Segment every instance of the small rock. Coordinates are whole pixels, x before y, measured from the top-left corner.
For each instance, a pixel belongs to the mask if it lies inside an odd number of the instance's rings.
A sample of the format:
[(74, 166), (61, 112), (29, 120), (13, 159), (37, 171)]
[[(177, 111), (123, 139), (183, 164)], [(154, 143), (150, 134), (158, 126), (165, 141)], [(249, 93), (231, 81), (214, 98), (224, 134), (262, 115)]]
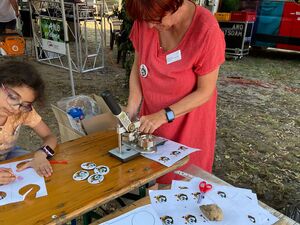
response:
[(214, 204), (211, 204), (207, 205), (201, 205), (200, 208), (203, 213), (205, 217), (211, 221), (222, 221), (223, 219), (223, 214), (222, 210), (218, 205)]

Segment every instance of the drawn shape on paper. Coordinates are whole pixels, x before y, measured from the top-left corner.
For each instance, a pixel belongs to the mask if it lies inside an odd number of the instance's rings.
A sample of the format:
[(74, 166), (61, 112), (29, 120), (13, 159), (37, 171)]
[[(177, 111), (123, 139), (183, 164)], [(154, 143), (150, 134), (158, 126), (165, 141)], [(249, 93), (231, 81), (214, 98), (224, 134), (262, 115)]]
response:
[(140, 211), (142, 212), (139, 212), (133, 215), (131, 223), (131, 225), (141, 225), (141, 220), (143, 223), (143, 225), (155, 225), (155, 218), (150, 212), (144, 211)]
[(101, 175), (105, 175), (109, 173), (110, 170), (109, 167), (108, 167), (104, 165), (99, 165), (101, 166), (97, 166), (94, 170), (94, 173)]
[(0, 200), (4, 200), (2, 199), (6, 198), (7, 194), (5, 192), (1, 191), (0, 192)]
[(196, 224), (197, 222), (197, 218), (193, 215), (188, 215), (181, 217), (185, 219), (185, 224)]
[(27, 160), (22, 162), (21, 162), (16, 165), (16, 168), (19, 169), (24, 165), (32, 160)]
[(220, 197), (225, 198), (227, 197), (226, 193), (222, 191), (218, 191), (217, 193)]
[(170, 155), (177, 156), (181, 154), (181, 152), (179, 151), (172, 151), (170, 154)]
[(28, 185), (27, 185), (19, 189), (19, 193), (22, 197), (23, 196), (24, 201), (25, 200), (31, 200), (36, 198), (36, 195), (39, 190), (40, 190), (40, 186), (35, 184), (30, 184)]
[(175, 195), (177, 199), (177, 201), (187, 201), (188, 200), (188, 196), (185, 194), (177, 194)]
[(188, 189), (188, 187), (184, 186), (179, 186), (178, 188), (182, 190), (184, 189)]
[(170, 216), (166, 216), (168, 215), (160, 217), (161, 220), (164, 225), (169, 225), (174, 224), (174, 219)]
[(160, 203), (167, 202), (167, 197), (163, 195), (157, 195), (159, 196), (154, 196), (155, 200), (156, 198), (156, 203)]
[(177, 149), (179, 150), (183, 150), (184, 151), (188, 149), (188, 148), (184, 146), (181, 146)]
[(161, 157), (157, 160), (164, 162), (166, 162), (170, 160), (171, 159), (165, 156), (163, 156)]
[(197, 199), (198, 200), (199, 199), (199, 195), (202, 193), (199, 192), (194, 192), (196, 193), (192, 193), (193, 197), (193, 199)]
[(256, 219), (254, 217), (250, 215), (248, 215), (248, 219), (253, 223), (255, 224), (256, 223)]

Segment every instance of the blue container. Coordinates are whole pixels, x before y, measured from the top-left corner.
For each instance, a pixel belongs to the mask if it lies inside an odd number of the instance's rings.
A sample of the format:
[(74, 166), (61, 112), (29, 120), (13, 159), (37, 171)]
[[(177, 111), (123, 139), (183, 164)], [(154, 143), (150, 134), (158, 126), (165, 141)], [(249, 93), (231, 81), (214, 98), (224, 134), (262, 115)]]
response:
[(72, 116), (72, 118), (76, 119), (77, 120), (82, 120), (84, 118), (84, 114), (82, 109), (78, 107), (73, 107), (69, 109), (67, 113)]

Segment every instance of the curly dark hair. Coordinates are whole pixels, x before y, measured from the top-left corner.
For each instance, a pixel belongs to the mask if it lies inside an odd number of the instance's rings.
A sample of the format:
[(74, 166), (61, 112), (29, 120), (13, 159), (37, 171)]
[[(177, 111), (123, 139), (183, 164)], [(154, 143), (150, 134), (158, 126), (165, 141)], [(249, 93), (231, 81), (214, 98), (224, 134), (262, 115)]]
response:
[(10, 62), (5, 62), (0, 64), (0, 84), (7, 85), (12, 87), (16, 87), (25, 85), (32, 89), (34, 91), (36, 100), (42, 103), (44, 100), (44, 95), (45, 85), (39, 73), (35, 68), (34, 66), (28, 63), (24, 62), (8, 61)]

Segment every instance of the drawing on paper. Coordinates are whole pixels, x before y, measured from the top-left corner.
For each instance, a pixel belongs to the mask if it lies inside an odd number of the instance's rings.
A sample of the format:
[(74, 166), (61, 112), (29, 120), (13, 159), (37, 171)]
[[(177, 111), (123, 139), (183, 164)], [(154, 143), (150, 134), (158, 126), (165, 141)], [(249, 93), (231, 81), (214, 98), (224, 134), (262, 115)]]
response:
[(141, 211), (136, 213), (132, 216), (131, 225), (141, 225), (141, 221), (143, 221), (143, 224), (146, 225), (155, 225), (155, 217), (149, 212), (145, 211)]
[(40, 186), (35, 184), (28, 184), (30, 185), (26, 185), (19, 189), (19, 191), (18, 191), (21, 196), (23, 196), (24, 201), (25, 200), (28, 200), (35, 199), (38, 191), (40, 190)]
[(188, 196), (185, 194), (177, 194), (175, 195), (177, 199), (177, 201), (187, 201), (188, 200)]
[(0, 200), (4, 199), (7, 195), (5, 192), (1, 191), (0, 192)]
[(154, 197), (157, 201), (156, 202), (158, 203), (167, 202), (167, 197), (163, 195), (157, 195), (159, 196), (154, 196)]
[(161, 219), (161, 220), (164, 225), (169, 225), (174, 224), (174, 219), (170, 216), (164, 216), (159, 218)]
[(197, 223), (197, 218), (193, 215), (187, 215), (182, 217), (185, 219), (185, 224), (193, 224)]
[(5, 168), (10, 169), (16, 177), (15, 181), (11, 183), (0, 186), (0, 206), (12, 203), (23, 201), (28, 199), (32, 199), (48, 195), (44, 178), (39, 176), (33, 168), (27, 168), (26, 170), (18, 171), (16, 170), (26, 163), (30, 162), (30, 160), (26, 160), (20, 161), (3, 164), (0, 166)]

